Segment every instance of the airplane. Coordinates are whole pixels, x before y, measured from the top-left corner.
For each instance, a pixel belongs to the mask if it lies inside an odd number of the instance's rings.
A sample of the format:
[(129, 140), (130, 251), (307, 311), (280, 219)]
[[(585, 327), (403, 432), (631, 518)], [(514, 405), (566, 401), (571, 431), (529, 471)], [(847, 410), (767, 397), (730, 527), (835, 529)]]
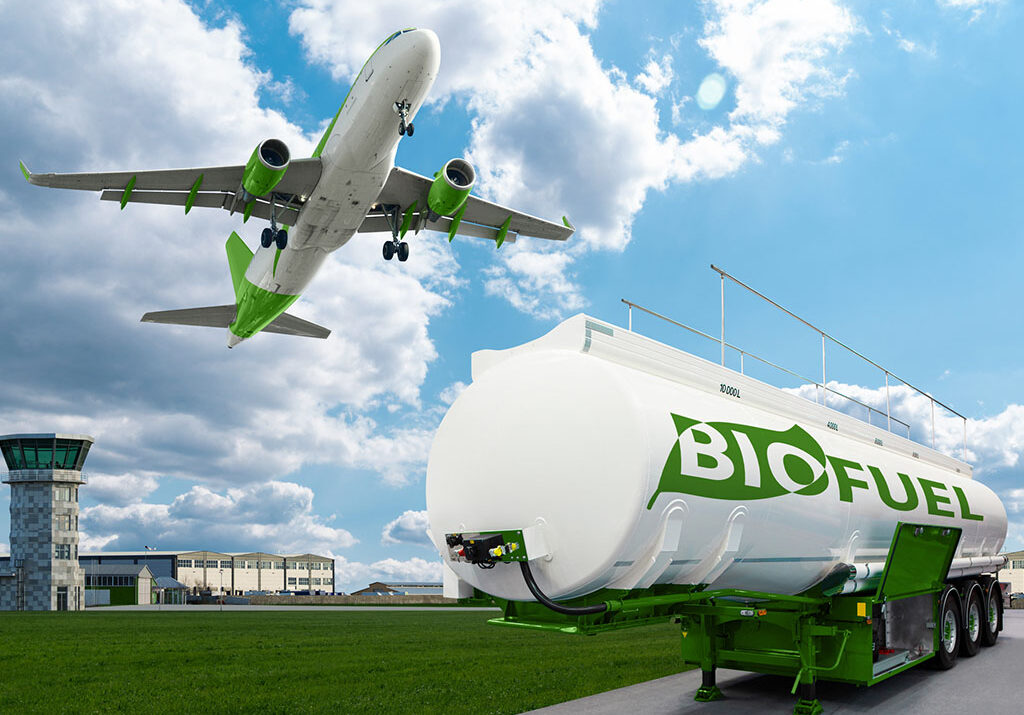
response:
[(122, 210), (133, 202), (182, 206), (187, 215), (193, 207), (213, 207), (241, 213), (244, 223), (252, 216), (271, 222), (262, 232), (259, 246), (254, 254), (235, 231), (227, 239), (226, 250), (235, 296), (234, 304), (145, 313), (142, 322), (227, 328), (229, 349), (262, 331), (326, 339), (330, 330), (285, 312), (301, 295), (328, 256), (358, 233), (390, 231), (392, 237), (383, 244), (383, 259), (405, 261), (410, 257), (406, 234), (426, 229), (447, 233), (450, 242), (457, 234), (494, 240), (497, 248), (521, 235), (563, 241), (574, 233), (574, 226), (563, 215), (561, 223), (544, 220), (470, 195), (477, 175), (473, 166), (463, 158), (451, 158), (431, 179), (395, 166), (394, 161), (400, 138), (414, 136), (414, 118), (431, 89), (440, 65), (440, 44), (433, 30), (410, 28), (395, 32), (380, 44), (361, 69), (310, 159), (292, 159), (284, 141), (271, 138), (259, 143), (245, 165), (149, 171), (57, 174), (31, 173), (22, 161), (21, 171), (29, 183), (46, 187), (100, 191), (101, 200), (118, 201)]

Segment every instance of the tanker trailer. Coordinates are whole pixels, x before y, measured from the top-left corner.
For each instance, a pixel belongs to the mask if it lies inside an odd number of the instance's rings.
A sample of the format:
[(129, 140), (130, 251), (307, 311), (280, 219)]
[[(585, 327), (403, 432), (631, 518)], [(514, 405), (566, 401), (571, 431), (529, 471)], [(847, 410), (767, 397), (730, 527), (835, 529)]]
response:
[(570, 318), (539, 339), (511, 349), (478, 351), (472, 355), (472, 382), (454, 402), (437, 430), (427, 467), (426, 496), (431, 538), (445, 562), (446, 596), (468, 596), (476, 589), (496, 599), (504, 613), (494, 624), (588, 634), (673, 620), (681, 625), (684, 661), (704, 671), (698, 701), (722, 697), (714, 681), (717, 667), (793, 676), (798, 713), (821, 712), (813, 688), (817, 678), (871, 685), (927, 660), (943, 669), (993, 643), (1002, 627), (1002, 598), (996, 578), (1007, 527), (1006, 510), (991, 489), (973, 480), (970, 465), (855, 418), (632, 332), (581, 314)]

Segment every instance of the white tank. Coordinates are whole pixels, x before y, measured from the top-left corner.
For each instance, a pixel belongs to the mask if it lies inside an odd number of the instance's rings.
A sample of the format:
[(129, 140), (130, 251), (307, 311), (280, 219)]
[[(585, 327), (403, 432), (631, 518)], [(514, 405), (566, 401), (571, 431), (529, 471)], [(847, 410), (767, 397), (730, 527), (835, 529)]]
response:
[(428, 466), (426, 492), (431, 537), (448, 565), (463, 580), (488, 593), (505, 598), (532, 600), (517, 564), (499, 564), (488, 570), (450, 559), (445, 534), (535, 528), (531, 566), (541, 590), (554, 599), (574, 598), (604, 588), (631, 589), (660, 584), (694, 584), (796, 594), (817, 583), (839, 564), (864, 565), (883, 562), (898, 521), (954, 526), (964, 529), (955, 560), (997, 555), (1006, 536), (1007, 514), (996, 494), (973, 479), (970, 466), (862, 421), (618, 327), (578, 314), (536, 341), (505, 351), (480, 351), (473, 355), (473, 382), (452, 405), (435, 435)]

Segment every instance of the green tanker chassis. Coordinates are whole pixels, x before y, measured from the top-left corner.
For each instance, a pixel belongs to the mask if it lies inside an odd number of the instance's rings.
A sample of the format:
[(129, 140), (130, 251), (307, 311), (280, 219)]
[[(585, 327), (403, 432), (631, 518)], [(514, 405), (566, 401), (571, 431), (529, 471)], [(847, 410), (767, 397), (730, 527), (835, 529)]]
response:
[[(600, 613), (560, 614), (537, 602), (496, 600), (504, 615), (489, 622), (496, 625), (590, 635), (673, 620), (680, 625), (683, 662), (702, 669), (702, 684), (694, 698), (704, 703), (724, 697), (714, 681), (717, 667), (793, 677), (793, 694), (799, 693), (794, 712), (798, 715), (822, 713), (822, 707), (815, 694), (816, 680), (839, 681), (869, 686), (929, 660), (940, 669), (952, 667), (958, 654), (973, 656), (981, 645), (992, 645), (1002, 627), (1002, 599), (997, 581), (989, 575), (945, 581), (961, 534), (961, 529), (901, 523), (897, 525), (878, 586), (873, 592), (841, 595), (844, 584), (851, 578), (848, 566), (839, 570), (813, 589), (795, 596), (729, 589), (722, 590), (664, 585), (629, 592), (605, 590), (553, 606), (565, 609), (605, 607)], [(515, 551), (495, 557), (492, 561), (518, 562), (531, 582), (521, 532), (499, 532), (506, 544), (516, 543)]]

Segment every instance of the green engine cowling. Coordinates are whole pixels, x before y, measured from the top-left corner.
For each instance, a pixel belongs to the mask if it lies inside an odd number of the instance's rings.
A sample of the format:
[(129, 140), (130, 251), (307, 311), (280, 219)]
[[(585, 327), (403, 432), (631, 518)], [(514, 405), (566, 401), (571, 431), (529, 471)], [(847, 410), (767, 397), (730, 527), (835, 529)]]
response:
[(266, 195), (280, 182), (284, 175), (290, 160), (290, 151), (283, 141), (276, 139), (266, 139), (256, 147), (247, 164), (243, 173), (242, 186), (247, 202), (254, 197)]
[(430, 211), (441, 216), (450, 216), (455, 214), (465, 202), (468, 197), (475, 182), (475, 171), (472, 165), (464, 159), (456, 158), (448, 161), (441, 170), (435, 174), (435, 179), (430, 188), (427, 201)]

